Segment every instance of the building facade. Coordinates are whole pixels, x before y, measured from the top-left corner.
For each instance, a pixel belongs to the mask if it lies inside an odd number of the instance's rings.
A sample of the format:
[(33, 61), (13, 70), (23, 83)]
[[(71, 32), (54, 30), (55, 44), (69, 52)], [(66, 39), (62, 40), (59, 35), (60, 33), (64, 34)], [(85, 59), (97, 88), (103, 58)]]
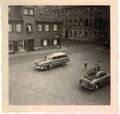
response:
[[(63, 23), (63, 25), (62, 38), (67, 39), (80, 41), (87, 42), (97, 41), (104, 40), (106, 36), (110, 39), (110, 7), (108, 6), (56, 6), (52, 11), (56, 16), (60, 18), (60, 19)], [(107, 30), (104, 29), (107, 28)]]
[(54, 15), (50, 15), (48, 12), (43, 14), (40, 13), (39, 9), (35, 6), (9, 6), (9, 21), (8, 19), (9, 27), (9, 52), (12, 53), (18, 52), (31, 51), (38, 50), (42, 48), (60, 47), (61, 46), (60, 42), (61, 34), (61, 29), (62, 25), (60, 20), (57, 19)]

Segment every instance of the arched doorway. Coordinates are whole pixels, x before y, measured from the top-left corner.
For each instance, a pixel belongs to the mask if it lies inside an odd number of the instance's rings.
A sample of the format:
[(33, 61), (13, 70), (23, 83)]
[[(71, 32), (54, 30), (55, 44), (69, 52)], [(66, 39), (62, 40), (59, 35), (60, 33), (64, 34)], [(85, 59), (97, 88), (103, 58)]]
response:
[(43, 46), (47, 46), (47, 42), (48, 43), (46, 39), (44, 40), (43, 41)]

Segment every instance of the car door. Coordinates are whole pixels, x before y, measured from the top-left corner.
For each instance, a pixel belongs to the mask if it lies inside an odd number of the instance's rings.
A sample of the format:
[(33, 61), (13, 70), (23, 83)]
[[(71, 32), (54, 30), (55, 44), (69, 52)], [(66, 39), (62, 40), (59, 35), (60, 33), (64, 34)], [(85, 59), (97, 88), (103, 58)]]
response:
[(110, 75), (109, 74), (105, 76), (104, 77), (104, 84), (106, 84), (110, 83)]
[(105, 85), (106, 81), (106, 76), (104, 72), (100, 72), (97, 76), (96, 79), (97, 77), (97, 83), (101, 86)]
[(52, 66), (53, 67), (57, 66), (58, 62), (57, 63), (58, 59), (57, 56), (52, 58), (52, 64), (51, 62)]

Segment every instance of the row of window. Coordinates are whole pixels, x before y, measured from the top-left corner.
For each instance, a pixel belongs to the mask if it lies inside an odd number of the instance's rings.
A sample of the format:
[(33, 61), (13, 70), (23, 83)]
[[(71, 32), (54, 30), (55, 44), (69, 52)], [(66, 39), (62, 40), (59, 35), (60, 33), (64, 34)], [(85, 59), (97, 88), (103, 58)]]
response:
[[(27, 40), (23, 40), (21, 41), (17, 41), (16, 45), (17, 45), (18, 50), (24, 50), (26, 47)], [(42, 43), (40, 45), (44, 46), (48, 46), (50, 41), (47, 39), (42, 39), (40, 43)], [(54, 39), (53, 38), (52, 43), (51, 45), (56, 46), (60, 44), (60, 41), (58, 39)], [(9, 44), (9, 50), (13, 50), (13, 44), (14, 46), (13, 42), (10, 41)], [(34, 42), (33, 41), (33, 43), (34, 43)]]
[[(26, 15), (33, 16), (34, 14), (34, 9), (32, 8), (24, 8), (23, 10), (23, 14)], [(14, 8), (10, 7), (8, 8), (10, 9), (8, 9), (10, 13), (12, 10), (16, 10)]]
[(82, 25), (86, 26), (91, 25), (97, 26), (101, 26), (101, 27), (105, 25), (105, 23), (106, 25), (105, 20), (101, 19), (91, 19), (93, 20), (89, 19), (86, 19), (82, 20), (84, 19), (76, 20), (78, 19), (71, 20), (73, 19), (67, 20), (68, 19), (64, 20), (63, 19), (64, 25), (67, 25), (74, 26), (72, 25), (77, 26), (84, 26)]
[[(9, 24), (9, 32), (15, 32), (13, 31), (18, 32), (22, 32), (22, 24), (18, 23), (20, 24), (18, 24), (12, 25), (14, 24)], [(50, 30), (50, 26), (48, 24), (44, 25), (44, 27), (43, 26), (42, 24), (38, 24), (37, 27), (37, 31), (43, 31), (43, 27), (44, 29), (44, 31), (49, 31)], [(26, 32), (31, 33), (33, 31), (32, 28), (32, 24), (26, 24)], [(53, 26), (53, 31), (57, 31), (58, 29), (58, 27), (55, 23)]]
[(63, 10), (59, 11), (61, 10), (53, 12), (58, 16), (66, 16), (72, 14), (85, 14), (83, 13), (87, 14), (91, 13), (96, 14), (94, 13), (102, 14), (106, 12), (103, 10), (99, 10), (88, 8), (84, 9), (67, 9)]
[[(37, 27), (38, 32), (39, 31), (43, 31), (43, 25), (42, 24), (38, 24)], [(49, 25), (46, 24), (44, 27), (45, 29), (45, 31), (49, 31), (50, 29)], [(58, 29), (58, 27), (55, 23), (53, 26), (53, 31), (57, 31)]]
[(74, 31), (70, 31), (69, 33), (69, 37), (74, 37), (72, 36), (76, 37), (80, 37), (85, 36), (86, 37), (91, 34), (94, 34), (95, 36), (98, 35), (103, 35), (103, 31), (95, 31), (89, 32), (91, 31), (87, 32), (89, 31), (78, 31), (80, 32)]

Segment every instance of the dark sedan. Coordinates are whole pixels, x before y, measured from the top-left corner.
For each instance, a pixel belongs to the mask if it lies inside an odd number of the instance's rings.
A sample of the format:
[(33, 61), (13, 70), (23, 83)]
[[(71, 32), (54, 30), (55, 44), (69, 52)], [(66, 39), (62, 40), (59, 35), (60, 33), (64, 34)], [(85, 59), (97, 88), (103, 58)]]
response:
[(80, 82), (80, 86), (87, 89), (92, 90), (96, 90), (101, 87), (105, 85), (110, 83), (110, 74), (107, 74), (107, 73), (103, 71), (99, 71), (96, 73), (95, 74), (94, 70), (90, 71), (88, 71), (82, 78), (81, 76)]

